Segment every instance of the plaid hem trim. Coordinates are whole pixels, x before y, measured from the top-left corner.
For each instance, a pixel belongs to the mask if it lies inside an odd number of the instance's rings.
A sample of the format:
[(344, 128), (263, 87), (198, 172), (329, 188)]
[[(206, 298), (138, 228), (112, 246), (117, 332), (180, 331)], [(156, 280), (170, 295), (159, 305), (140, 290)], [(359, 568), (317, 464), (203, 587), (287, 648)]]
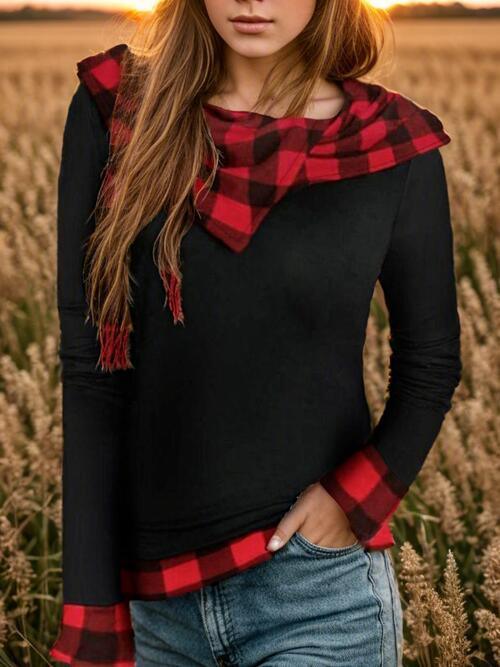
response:
[[(121, 574), (122, 592), (127, 601), (107, 606), (64, 604), (59, 636), (49, 653), (53, 659), (77, 667), (92, 667), (105, 664), (109, 667), (135, 667), (135, 653), (133, 633), (128, 599), (154, 600), (181, 594), (198, 589), (207, 584), (244, 570), (272, 558), (273, 552), (268, 551), (266, 546), (276, 527), (272, 527), (256, 530), (217, 546), (208, 547), (169, 558), (156, 560), (138, 560), (122, 563)], [(369, 549), (382, 549), (393, 545), (394, 541), (389, 527), (384, 523), (380, 529), (364, 546)]]
[(389, 469), (375, 445), (369, 444), (362, 449), (357, 451), (339, 466), (322, 477), (319, 481), (341, 507), (349, 519), (353, 531), (365, 546), (384, 548), (384, 544), (388, 541), (394, 542), (388, 526), (384, 523), (394, 512), (409, 488)]
[(106, 606), (65, 604), (58, 638), (48, 653), (54, 659), (78, 667), (88, 667), (105, 664), (110, 667), (135, 667), (134, 637), (128, 600), (135, 598), (145, 600), (161, 599), (195, 590), (214, 581), (224, 578), (270, 559), (274, 555), (266, 547), (275, 527), (259, 529), (225, 542), (164, 559), (124, 561), (121, 568), (121, 591), (126, 601)]
[(232, 575), (270, 559), (274, 554), (265, 547), (274, 531), (275, 526), (264, 529), (259, 529), (220, 544), (158, 560), (136, 560), (122, 563), (121, 574), (121, 590), (123, 595), (130, 599), (137, 597), (144, 599), (160, 599), (193, 591), (213, 582)]

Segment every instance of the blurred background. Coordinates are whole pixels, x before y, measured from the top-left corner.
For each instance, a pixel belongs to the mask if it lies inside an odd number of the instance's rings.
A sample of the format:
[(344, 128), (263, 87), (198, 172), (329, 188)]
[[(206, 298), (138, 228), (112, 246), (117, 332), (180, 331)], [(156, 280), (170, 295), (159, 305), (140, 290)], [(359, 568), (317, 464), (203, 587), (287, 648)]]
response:
[[(400, 584), (405, 617), (405, 665), (460, 667), (467, 665), (500, 665), (500, 451), (499, 447), (500, 321), (499, 277), (500, 161), (500, 9), (493, 0), (440, 4), (392, 4), (387, 0), (373, 0), (374, 5), (388, 10), (394, 32), (379, 67), (369, 77), (399, 91), (438, 114), (453, 141), (441, 149), (446, 166), (455, 239), (455, 260), (462, 333), (463, 378), (438, 438), (418, 478), (392, 521), (397, 542), (392, 551)], [(0, 651), (0, 667), (51, 665), (47, 654), (57, 632), (61, 607), (61, 390), (58, 375), (58, 323), (55, 298), (56, 218), (56, 185), (64, 122), (70, 99), (77, 85), (76, 62), (89, 54), (126, 40), (137, 18), (154, 7), (154, 0), (51, 1), (25, 6), (10, 0), (0, 0)], [(378, 284), (373, 297), (365, 350), (366, 396), (376, 420), (383, 410), (388, 374), (388, 320), (383, 298)]]

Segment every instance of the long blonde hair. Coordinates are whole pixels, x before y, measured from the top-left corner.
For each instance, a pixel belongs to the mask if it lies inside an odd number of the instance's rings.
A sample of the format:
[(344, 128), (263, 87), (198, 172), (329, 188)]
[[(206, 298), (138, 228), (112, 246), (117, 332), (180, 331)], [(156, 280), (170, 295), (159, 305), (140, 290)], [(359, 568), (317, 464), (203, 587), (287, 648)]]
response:
[[(133, 130), (125, 145), (110, 157), (114, 168), (113, 198), (105, 204), (104, 187), (99, 193), (95, 207), (96, 225), (88, 240), (85, 262), (87, 298), (89, 314), (94, 324), (112, 323), (120, 329), (131, 330), (130, 306), (132, 302), (130, 284), (129, 249), (141, 229), (161, 211), (166, 211), (166, 219), (154, 245), (154, 260), (162, 276), (171, 275), (181, 281), (180, 245), (196, 214), (196, 203), (192, 195), (194, 183), (208, 153), (212, 167), (203, 188), (210, 188), (217, 169), (218, 152), (208, 129), (202, 104), (221, 89), (226, 76), (222, 39), (215, 30), (201, 0), (160, 0), (155, 9), (138, 23), (135, 33), (129, 41), (128, 58), (124, 60), (121, 86), (135, 100)], [(384, 26), (388, 24), (386, 12), (373, 8), (362, 0), (318, 0), (313, 15), (306, 27), (286, 48), (268, 75), (254, 109), (265, 108), (272, 98), (275, 103), (291, 95), (286, 115), (303, 115), (313, 90), (320, 77), (339, 79), (363, 76), (376, 65), (384, 42)]]

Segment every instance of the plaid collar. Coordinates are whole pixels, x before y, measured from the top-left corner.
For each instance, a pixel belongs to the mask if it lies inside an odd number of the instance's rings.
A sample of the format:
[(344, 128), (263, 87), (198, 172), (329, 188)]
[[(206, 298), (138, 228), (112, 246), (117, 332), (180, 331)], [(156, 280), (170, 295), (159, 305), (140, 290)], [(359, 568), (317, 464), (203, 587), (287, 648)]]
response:
[[(193, 197), (198, 196), (196, 221), (233, 251), (240, 252), (245, 249), (271, 209), (293, 188), (324, 181), (334, 181), (371, 173), (394, 166), (419, 154), (448, 143), (451, 139), (446, 133), (439, 118), (410, 99), (381, 85), (350, 78), (336, 81), (345, 94), (345, 102), (340, 112), (330, 120), (299, 117), (277, 118), (256, 112), (230, 110), (206, 103), (202, 107), (215, 144), (222, 156), (211, 189), (200, 192), (211, 168), (208, 156), (193, 184)], [(127, 98), (120, 86), (124, 54), (133, 56), (126, 43), (88, 57), (77, 63), (77, 73), (82, 83), (88, 88), (109, 131), (110, 156), (116, 146), (129, 141), (132, 131), (129, 123), (137, 101)], [(130, 358), (131, 320), (129, 314), (124, 322), (111, 321), (99, 323), (100, 356), (98, 362), (103, 370), (133, 367)], [(175, 323), (184, 322), (180, 278), (160, 271), (168, 307)], [(114, 165), (110, 159), (103, 174), (103, 189), (106, 199), (113, 195)]]
[[(203, 107), (213, 139), (222, 156), (212, 188), (200, 194), (197, 205), (199, 224), (236, 252), (244, 250), (270, 210), (292, 188), (322, 181), (337, 180), (375, 172), (395, 165), (450, 141), (438, 117), (408, 98), (381, 85), (351, 78), (336, 81), (345, 94), (346, 100), (340, 112), (331, 119), (315, 119), (299, 117), (277, 118), (256, 112), (230, 110), (207, 103)], [(122, 59), (129, 46), (125, 44), (118, 44), (110, 49), (88, 57), (78, 63), (78, 76), (89, 89), (110, 132), (111, 146), (117, 141), (121, 105), (126, 103), (118, 94)], [(208, 160), (196, 180), (193, 194), (198, 194), (209, 172), (210, 164)]]

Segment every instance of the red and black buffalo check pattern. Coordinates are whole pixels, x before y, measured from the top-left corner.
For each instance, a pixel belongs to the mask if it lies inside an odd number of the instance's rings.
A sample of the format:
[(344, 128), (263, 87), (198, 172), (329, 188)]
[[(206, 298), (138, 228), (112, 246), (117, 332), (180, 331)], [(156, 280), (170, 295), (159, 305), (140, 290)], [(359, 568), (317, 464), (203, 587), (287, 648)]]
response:
[[(293, 187), (321, 181), (348, 178), (385, 169), (450, 141), (437, 116), (400, 94), (376, 84), (347, 79), (337, 82), (346, 94), (346, 104), (333, 119), (276, 118), (260, 113), (227, 110), (205, 102), (204, 109), (211, 132), (223, 158), (211, 190), (202, 193), (197, 202), (199, 224), (236, 252), (243, 251), (271, 208)], [(59, 637), (49, 651), (52, 659), (78, 667), (104, 664), (110, 667), (133, 667), (135, 651), (128, 603), (130, 599), (160, 599), (189, 592), (263, 562), (274, 555), (265, 548), (276, 526), (271, 526), (205, 549), (155, 561), (123, 562), (121, 570), (122, 601), (106, 606), (64, 603)], [(393, 545), (394, 541), (388, 522), (407, 489), (389, 469), (375, 447), (369, 444), (319, 481), (338, 503), (349, 518), (353, 531), (366, 549), (384, 549)], [(78, 62), (78, 75), (92, 95), (110, 133), (110, 147), (116, 146), (130, 135), (131, 129), (124, 126), (121, 111), (132, 103), (119, 95), (122, 58), (128, 49), (126, 44), (119, 45)], [(100, 360), (105, 369), (127, 367), (127, 337), (118, 340), (112, 334), (100, 340), (110, 353)], [(177, 322), (184, 318), (172, 277), (161, 276), (170, 289), (169, 306)], [(193, 195), (199, 193), (205, 174), (200, 174)], [(112, 164), (105, 176), (112, 192)]]
[[(270, 209), (292, 188), (326, 180), (337, 180), (374, 172), (393, 166), (412, 157), (448, 143), (450, 139), (437, 116), (396, 91), (392, 91), (380, 85), (351, 78), (336, 81), (346, 96), (345, 104), (339, 113), (330, 119), (316, 119), (300, 117), (277, 118), (256, 112), (228, 110), (205, 102), (203, 107), (215, 144), (223, 155), (214, 184), (197, 199), (198, 222), (236, 252), (244, 250)], [(122, 111), (134, 104), (118, 94), (123, 56), (130, 53), (126, 44), (119, 44), (106, 51), (90, 56), (78, 63), (78, 76), (91, 92), (106, 124), (111, 130), (110, 143), (116, 145), (131, 136), (122, 129), (127, 115)], [(207, 173), (199, 175), (193, 194), (201, 190)], [(204, 167), (211, 167), (208, 160)]]
[[(64, 604), (59, 636), (49, 655), (56, 660), (78, 667), (85, 667), (103, 662), (113, 667), (134, 667), (134, 653), (133, 631), (128, 603), (130, 599), (155, 600), (186, 593), (234, 574), (272, 558), (274, 553), (267, 550), (266, 546), (276, 526), (253, 531), (219, 545), (159, 560), (148, 560), (123, 563), (121, 571), (121, 587), (124, 601), (108, 606)], [(407, 489), (386, 466), (381, 456), (371, 444), (348, 458), (343, 464), (319, 480), (341, 507), (349, 518), (353, 531), (365, 548), (371, 550), (387, 548), (395, 544), (388, 521)]]
[(361, 542), (369, 544), (374, 537), (376, 542), (381, 525), (393, 514), (408, 489), (388, 467), (379, 452), (373, 445), (369, 444), (353, 454), (339, 466), (325, 475), (319, 480), (324, 487), (338, 503), (346, 514), (355, 533)]
[[(345, 104), (333, 118), (319, 119), (292, 116), (279, 118), (255, 112), (229, 110), (204, 102), (203, 109), (212, 137), (222, 156), (214, 182), (209, 190), (202, 190), (211, 165), (208, 157), (192, 188), (198, 214), (195, 220), (235, 252), (243, 252), (272, 207), (282, 199), (290, 189), (323, 181), (338, 180), (375, 172), (392, 166), (451, 141), (436, 115), (399, 93), (377, 84), (349, 78), (335, 81), (345, 93)], [(110, 132), (110, 153), (127, 143), (133, 131), (134, 109), (139, 103), (120, 86), (124, 59), (129, 63), (134, 56), (126, 44), (118, 44), (110, 49), (88, 57), (78, 63), (78, 76), (91, 93)], [(122, 330), (116, 322), (100, 325), (101, 356), (99, 362), (103, 371), (131, 367), (129, 348), (130, 325)], [(166, 301), (175, 323), (185, 322), (179, 281), (176, 276), (161, 274), (166, 293)], [(111, 162), (104, 176), (104, 190), (110, 198), (113, 192), (113, 170)]]

